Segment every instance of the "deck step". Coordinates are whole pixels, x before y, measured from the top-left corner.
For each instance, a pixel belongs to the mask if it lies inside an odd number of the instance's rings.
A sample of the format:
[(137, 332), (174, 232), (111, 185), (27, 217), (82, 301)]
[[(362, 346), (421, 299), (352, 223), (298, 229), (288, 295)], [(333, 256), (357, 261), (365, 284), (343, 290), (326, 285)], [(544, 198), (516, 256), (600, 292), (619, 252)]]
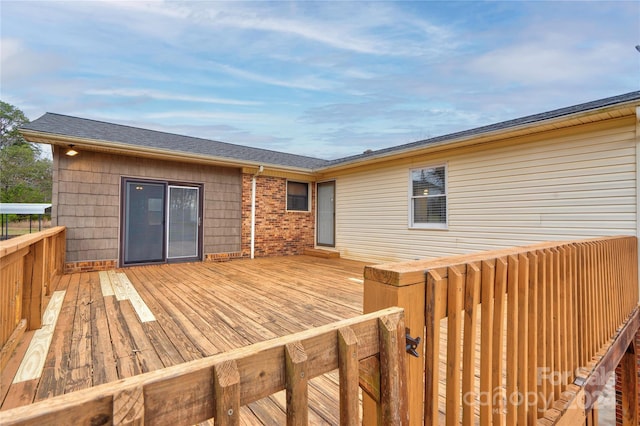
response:
[(340, 253), (336, 251), (332, 251), (328, 250), (313, 248), (306, 248), (304, 251), (304, 255), (312, 256), (329, 259), (330, 258), (340, 258)]

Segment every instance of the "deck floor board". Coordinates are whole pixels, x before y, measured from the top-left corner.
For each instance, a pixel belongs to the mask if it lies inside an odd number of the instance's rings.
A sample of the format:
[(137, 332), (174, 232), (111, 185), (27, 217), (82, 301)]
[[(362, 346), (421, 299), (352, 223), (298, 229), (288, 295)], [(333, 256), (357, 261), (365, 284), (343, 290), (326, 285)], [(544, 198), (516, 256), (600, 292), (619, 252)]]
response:
[(92, 353), (92, 365), (100, 365), (103, 367), (93, 371), (93, 386), (117, 380), (118, 376), (114, 355), (104, 298), (102, 295), (100, 280), (92, 280), (91, 287), (91, 331)]
[[(130, 300), (117, 300), (115, 295), (103, 296), (100, 274), (95, 272), (64, 275), (55, 281), (54, 289), (67, 291), (41, 379), (7, 386), (3, 375), (3, 391), (8, 396), (1, 399), (0, 409), (6, 409), (165, 367), (340, 320), (362, 314), (362, 278), (364, 263), (340, 259), (325, 259), (306, 256), (294, 256), (213, 263), (191, 263), (133, 267), (109, 272), (111, 278), (116, 273), (124, 273), (156, 320), (142, 323)], [(314, 424), (335, 424), (339, 421), (337, 372), (309, 381), (310, 408), (309, 419)], [(285, 421), (286, 395), (282, 392), (242, 408), (241, 423), (249, 425), (279, 425)]]

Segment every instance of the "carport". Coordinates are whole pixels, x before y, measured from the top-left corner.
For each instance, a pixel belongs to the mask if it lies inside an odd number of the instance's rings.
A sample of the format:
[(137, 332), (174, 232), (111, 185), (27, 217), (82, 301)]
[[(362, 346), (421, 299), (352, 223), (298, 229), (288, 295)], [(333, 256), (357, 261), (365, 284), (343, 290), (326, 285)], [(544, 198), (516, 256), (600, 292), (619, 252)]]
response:
[[(10, 214), (23, 215), (32, 215), (37, 214), (39, 218), (38, 223), (38, 231), (42, 231), (42, 219), (46, 209), (51, 208), (52, 204), (42, 203), (0, 203), (0, 231), (1, 229), (0, 239), (4, 240), (9, 238), (9, 231), (8, 226), (9, 222), (8, 217)], [(29, 233), (32, 233), (31, 220), (29, 223)]]

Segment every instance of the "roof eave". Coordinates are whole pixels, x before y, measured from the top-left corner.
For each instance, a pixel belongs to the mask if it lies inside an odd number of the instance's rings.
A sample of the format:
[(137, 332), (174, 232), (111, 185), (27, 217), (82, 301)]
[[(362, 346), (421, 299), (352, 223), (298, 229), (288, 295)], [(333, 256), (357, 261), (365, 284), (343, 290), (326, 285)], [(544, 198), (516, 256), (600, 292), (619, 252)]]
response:
[(74, 147), (127, 155), (138, 154), (144, 157), (175, 161), (180, 160), (195, 163), (219, 166), (242, 168), (250, 168), (262, 166), (268, 169), (313, 175), (313, 169), (289, 166), (249, 160), (244, 160), (201, 154), (195, 154), (177, 151), (166, 150), (103, 140), (77, 137), (50, 133), (21, 128), (19, 131), (28, 142), (40, 143), (61, 146), (75, 145)]

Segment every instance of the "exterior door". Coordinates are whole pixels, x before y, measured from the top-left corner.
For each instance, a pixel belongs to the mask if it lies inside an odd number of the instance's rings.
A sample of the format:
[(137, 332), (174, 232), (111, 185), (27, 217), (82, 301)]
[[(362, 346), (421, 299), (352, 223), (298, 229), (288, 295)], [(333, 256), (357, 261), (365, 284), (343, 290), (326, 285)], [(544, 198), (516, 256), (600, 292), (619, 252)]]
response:
[(327, 182), (317, 183), (317, 245), (335, 247), (335, 181), (331, 181)]
[(183, 260), (198, 260), (201, 256), (201, 214), (200, 187), (196, 186), (176, 185), (160, 181), (146, 181), (131, 179), (123, 179), (122, 244), (122, 265), (149, 263), (158, 263)]

